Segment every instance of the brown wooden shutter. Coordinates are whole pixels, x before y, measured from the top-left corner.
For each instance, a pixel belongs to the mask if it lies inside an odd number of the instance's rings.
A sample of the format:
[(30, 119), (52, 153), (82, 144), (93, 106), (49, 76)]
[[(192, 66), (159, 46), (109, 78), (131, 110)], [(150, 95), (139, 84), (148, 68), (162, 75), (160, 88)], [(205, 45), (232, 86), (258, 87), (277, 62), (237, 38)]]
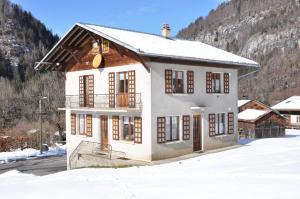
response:
[(86, 136), (92, 137), (92, 115), (87, 114), (86, 117)]
[(194, 93), (194, 71), (187, 71), (187, 93), (191, 93), (190, 94)]
[(115, 74), (114, 72), (110, 72), (109, 75), (109, 107), (114, 108), (115, 106)]
[(140, 144), (142, 144), (142, 118), (140, 117), (134, 117), (134, 142)]
[(112, 127), (113, 135), (113, 140), (119, 140), (119, 116), (112, 116), (113, 128)]
[(128, 71), (128, 102), (129, 108), (135, 108), (136, 97), (135, 88), (135, 71)]
[(183, 128), (183, 140), (189, 140), (190, 138), (190, 116), (188, 115), (184, 115), (182, 119), (183, 125), (182, 124)]
[(89, 75), (88, 78), (88, 106), (90, 107), (94, 107), (94, 75)]
[(170, 94), (172, 93), (172, 70), (170, 70), (166, 69), (165, 72), (165, 93)]
[(158, 144), (165, 143), (166, 141), (166, 118), (164, 117), (157, 117), (157, 142)]
[(209, 136), (214, 136), (215, 134), (215, 114), (209, 114)]
[(224, 93), (229, 93), (229, 73), (224, 73)]
[(212, 73), (210, 72), (206, 72), (206, 93), (212, 93)]
[(234, 132), (234, 113), (233, 112), (229, 112), (228, 115), (228, 134), (233, 134)]
[(84, 101), (84, 94), (85, 96), (84, 89), (84, 76), (80, 76), (79, 79), (79, 105), (80, 107), (84, 107), (85, 106)]
[(76, 135), (76, 114), (72, 113), (71, 116), (71, 134)]

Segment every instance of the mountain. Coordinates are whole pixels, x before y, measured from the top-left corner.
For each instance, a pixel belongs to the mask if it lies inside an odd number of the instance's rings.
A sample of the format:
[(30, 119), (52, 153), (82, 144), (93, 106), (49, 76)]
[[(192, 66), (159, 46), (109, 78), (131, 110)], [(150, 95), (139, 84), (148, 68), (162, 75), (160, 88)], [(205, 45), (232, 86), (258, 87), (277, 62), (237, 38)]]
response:
[(261, 68), (259, 72), (247, 73), (251, 70), (245, 70), (239, 71), (241, 75), (249, 73), (239, 78), (239, 98), (258, 99), (268, 104), (272, 104), (289, 96), (294, 95), (300, 95), (300, 4), (300, 0), (231, 0), (220, 4), (216, 9), (211, 11), (207, 17), (200, 17), (188, 26), (178, 32), (177, 37), (192, 40), (197, 40), (254, 60), (261, 64)]
[(62, 126), (58, 122), (60, 113), (57, 112), (57, 108), (63, 106), (64, 100), (64, 79), (61, 74), (53, 72), (46, 73), (34, 70), (35, 62), (40, 60), (52, 47), (58, 41), (59, 37), (53, 34), (42, 22), (37, 19), (29, 12), (25, 11), (18, 5), (12, 3), (8, 0), (0, 0), (0, 91), (0, 133), (12, 135), (17, 134), (25, 134), (28, 130), (38, 128), (37, 122), (38, 120), (38, 95), (48, 96), (49, 100), (43, 102), (44, 111), (47, 115), (44, 124), (46, 133), (55, 131)]

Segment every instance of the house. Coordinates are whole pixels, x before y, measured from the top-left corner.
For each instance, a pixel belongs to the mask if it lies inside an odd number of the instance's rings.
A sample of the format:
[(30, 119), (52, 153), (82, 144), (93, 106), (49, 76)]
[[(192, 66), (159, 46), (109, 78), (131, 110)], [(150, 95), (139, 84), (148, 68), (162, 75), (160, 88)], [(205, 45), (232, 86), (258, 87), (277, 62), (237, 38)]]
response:
[(300, 128), (300, 96), (293, 96), (271, 107), (287, 117), (289, 122), (289, 126), (292, 128)]
[(126, 158), (145, 161), (150, 161), (174, 157), (198, 151), (202, 151), (235, 145), (238, 139), (237, 128), (237, 111), (238, 69), (245, 67), (259, 67), (259, 65), (255, 62), (199, 42), (176, 39), (170, 37), (170, 27), (165, 24), (162, 29), (162, 35), (157, 35), (122, 29), (82, 23), (77, 23), (71, 29), (35, 67), (39, 70), (53, 70), (66, 72), (66, 105), (64, 109), (66, 113), (67, 152), (69, 160), (77, 150), (82, 142), (97, 142), (103, 147), (126, 154)]
[(261, 138), (270, 137), (279, 137), (285, 135), (285, 128), (287, 124), (287, 119), (280, 114), (279, 112), (260, 102), (255, 100), (238, 100), (238, 107), (239, 111), (238, 116), (238, 128), (240, 132), (240, 136), (243, 137)]

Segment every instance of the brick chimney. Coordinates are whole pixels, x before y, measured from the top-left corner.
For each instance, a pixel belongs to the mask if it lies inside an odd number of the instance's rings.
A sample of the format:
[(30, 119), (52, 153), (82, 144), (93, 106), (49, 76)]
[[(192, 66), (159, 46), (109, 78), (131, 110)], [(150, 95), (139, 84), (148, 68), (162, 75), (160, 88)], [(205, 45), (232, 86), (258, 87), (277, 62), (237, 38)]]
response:
[(162, 33), (161, 33), (163, 37), (168, 38), (171, 36), (171, 30), (169, 24), (165, 24), (167, 23), (163, 24), (162, 31)]

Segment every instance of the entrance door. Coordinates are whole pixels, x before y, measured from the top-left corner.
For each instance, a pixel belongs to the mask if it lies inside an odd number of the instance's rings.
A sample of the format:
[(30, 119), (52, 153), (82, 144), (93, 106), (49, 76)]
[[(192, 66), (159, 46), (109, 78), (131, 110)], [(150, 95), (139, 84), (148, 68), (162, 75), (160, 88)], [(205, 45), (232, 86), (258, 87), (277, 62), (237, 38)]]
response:
[(101, 144), (103, 148), (107, 148), (108, 142), (108, 116), (103, 116), (105, 115), (101, 116), (100, 115), (101, 123)]
[(196, 151), (202, 150), (202, 139), (201, 134), (202, 136), (201, 129), (201, 115), (194, 115), (193, 118), (193, 150)]

